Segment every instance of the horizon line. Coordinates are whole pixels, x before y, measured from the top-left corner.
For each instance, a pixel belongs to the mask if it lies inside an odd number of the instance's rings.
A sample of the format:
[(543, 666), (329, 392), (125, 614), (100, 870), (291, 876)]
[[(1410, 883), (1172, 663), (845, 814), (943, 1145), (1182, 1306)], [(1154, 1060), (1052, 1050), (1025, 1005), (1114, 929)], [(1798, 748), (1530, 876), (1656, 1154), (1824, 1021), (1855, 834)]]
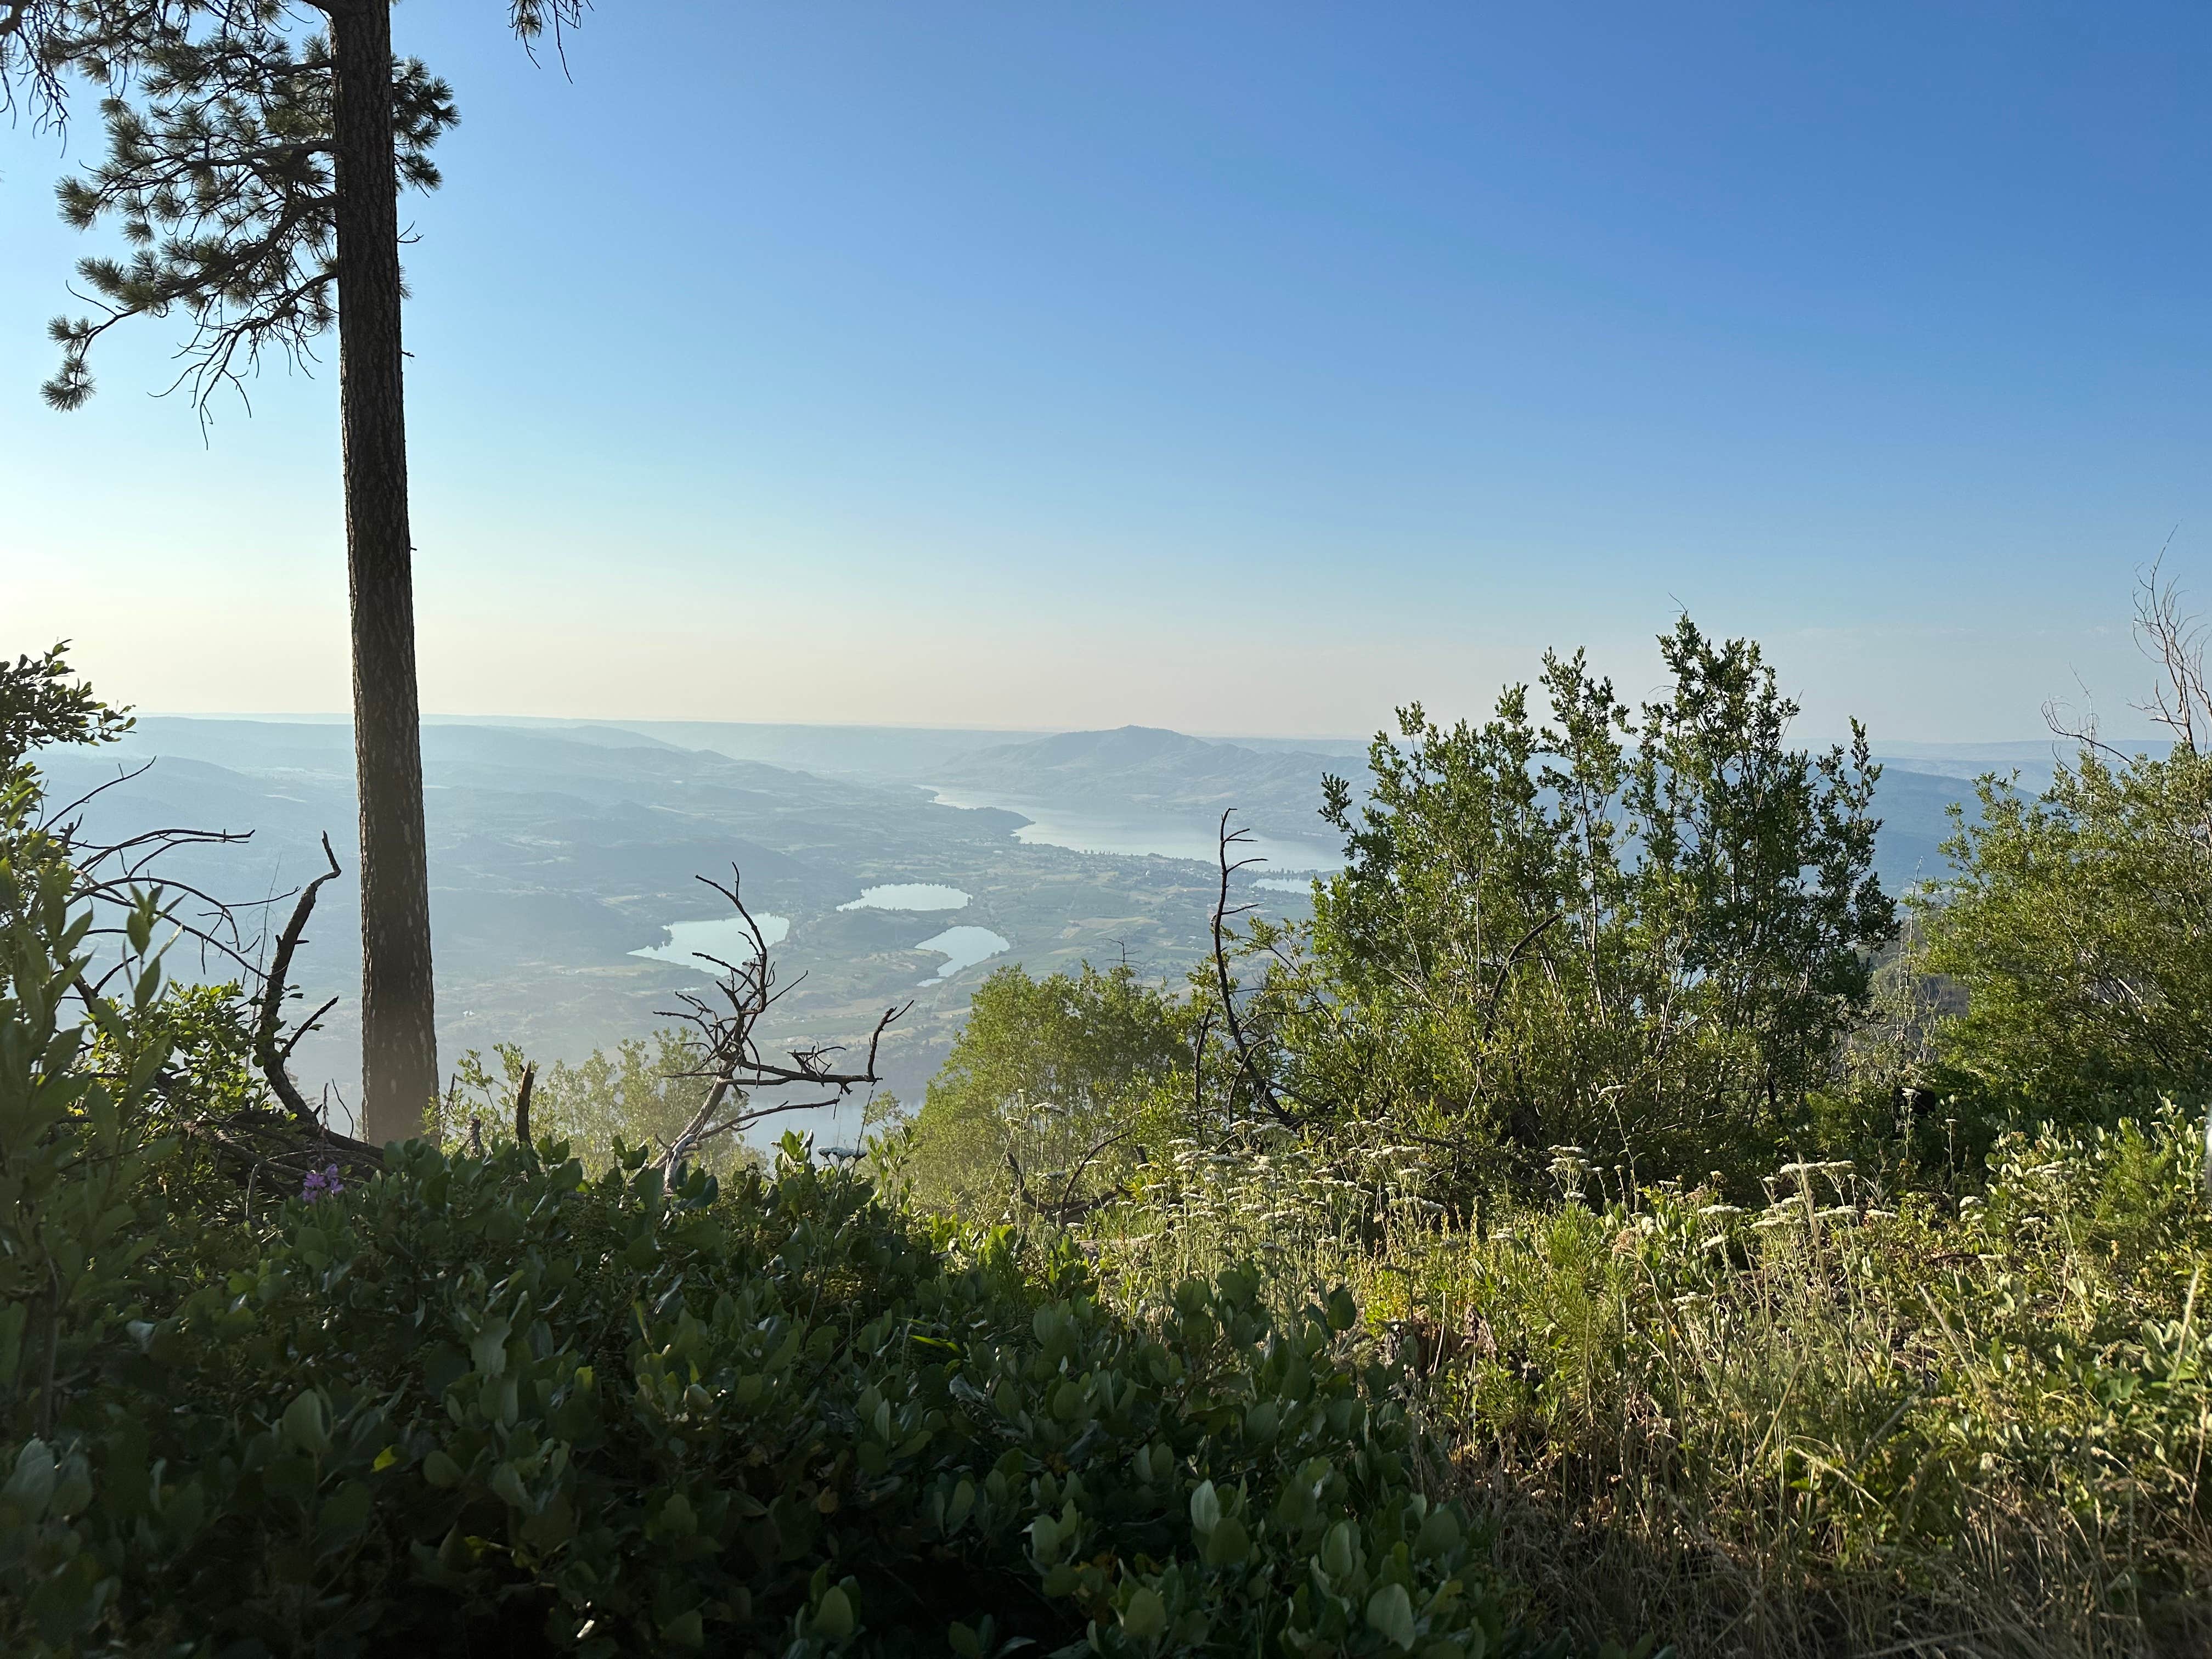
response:
[[(488, 726), (623, 728), (646, 726), (711, 726), (847, 732), (970, 732), (981, 735), (1018, 734), (1040, 738), (1132, 729), (1162, 730), (1207, 741), (1226, 742), (1368, 744), (1372, 736), (1337, 733), (1274, 734), (1146, 726), (1142, 721), (1127, 721), (1117, 726), (991, 726), (889, 721), (747, 720), (696, 715), (617, 716), (554, 716), (508, 714), (468, 714), (439, 711), (422, 714), (421, 724), (480, 724)], [(261, 723), (351, 725), (351, 714), (335, 711), (259, 711), (137, 708), (132, 714), (155, 719), (218, 720)], [(2037, 736), (1937, 739), (1896, 738), (1874, 744), (1877, 758), (1885, 752), (1903, 759), (1910, 749), (1955, 750), (2062, 744), (2069, 740), (2046, 732)], [(2172, 741), (2150, 734), (2108, 739), (2121, 744)]]

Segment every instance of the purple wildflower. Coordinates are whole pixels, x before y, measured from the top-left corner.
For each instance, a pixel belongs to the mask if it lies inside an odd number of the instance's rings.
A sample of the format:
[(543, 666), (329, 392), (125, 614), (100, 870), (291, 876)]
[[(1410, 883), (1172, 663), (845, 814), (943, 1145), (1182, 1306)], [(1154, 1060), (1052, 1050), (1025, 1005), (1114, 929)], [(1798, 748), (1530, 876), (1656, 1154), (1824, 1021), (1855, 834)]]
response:
[(313, 1202), (325, 1196), (334, 1196), (344, 1191), (338, 1168), (334, 1163), (322, 1170), (309, 1171), (303, 1182), (301, 1196), (306, 1201)]

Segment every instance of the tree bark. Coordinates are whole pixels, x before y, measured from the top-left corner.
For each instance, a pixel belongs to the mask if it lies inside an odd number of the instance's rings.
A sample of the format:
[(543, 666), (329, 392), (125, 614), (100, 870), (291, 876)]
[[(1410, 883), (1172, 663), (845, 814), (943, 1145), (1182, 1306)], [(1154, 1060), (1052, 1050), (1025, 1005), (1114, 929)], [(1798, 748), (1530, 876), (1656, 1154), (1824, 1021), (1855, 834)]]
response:
[(416, 1134), (438, 1085), (406, 473), (402, 321), (389, 0), (341, 0), (329, 8), (334, 69), (337, 203), (335, 210), (344, 505), (350, 586), (355, 732), (359, 802), (363, 1033), (362, 1138), (376, 1146)]

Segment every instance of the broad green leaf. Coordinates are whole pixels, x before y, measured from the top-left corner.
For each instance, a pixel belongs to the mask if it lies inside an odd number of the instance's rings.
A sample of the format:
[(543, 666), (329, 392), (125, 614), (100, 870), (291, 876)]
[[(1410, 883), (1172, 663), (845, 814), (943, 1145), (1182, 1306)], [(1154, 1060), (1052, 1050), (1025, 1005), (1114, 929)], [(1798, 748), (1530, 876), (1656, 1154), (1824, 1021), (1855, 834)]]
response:
[(1390, 1583), (1379, 1588), (1370, 1598), (1364, 1613), (1367, 1626), (1401, 1649), (1411, 1650), (1418, 1634), (1410, 1596), (1404, 1584)]
[(1132, 1594), (1121, 1615), (1121, 1626), (1127, 1634), (1139, 1640), (1147, 1640), (1161, 1635), (1168, 1626), (1167, 1611), (1162, 1597), (1149, 1586), (1139, 1588)]

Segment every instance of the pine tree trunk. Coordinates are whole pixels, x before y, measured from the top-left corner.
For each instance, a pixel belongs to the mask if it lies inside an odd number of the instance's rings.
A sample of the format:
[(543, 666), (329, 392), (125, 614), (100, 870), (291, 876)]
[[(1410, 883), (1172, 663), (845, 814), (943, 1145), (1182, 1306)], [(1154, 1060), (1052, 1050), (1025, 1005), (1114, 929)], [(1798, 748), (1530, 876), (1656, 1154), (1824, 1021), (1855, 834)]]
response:
[(343, 0), (329, 8), (335, 72), (336, 215), (344, 500), (351, 605), (355, 732), (359, 799), (362, 945), (362, 1139), (377, 1145), (416, 1134), (438, 1084), (407, 498), (402, 331), (389, 0)]

